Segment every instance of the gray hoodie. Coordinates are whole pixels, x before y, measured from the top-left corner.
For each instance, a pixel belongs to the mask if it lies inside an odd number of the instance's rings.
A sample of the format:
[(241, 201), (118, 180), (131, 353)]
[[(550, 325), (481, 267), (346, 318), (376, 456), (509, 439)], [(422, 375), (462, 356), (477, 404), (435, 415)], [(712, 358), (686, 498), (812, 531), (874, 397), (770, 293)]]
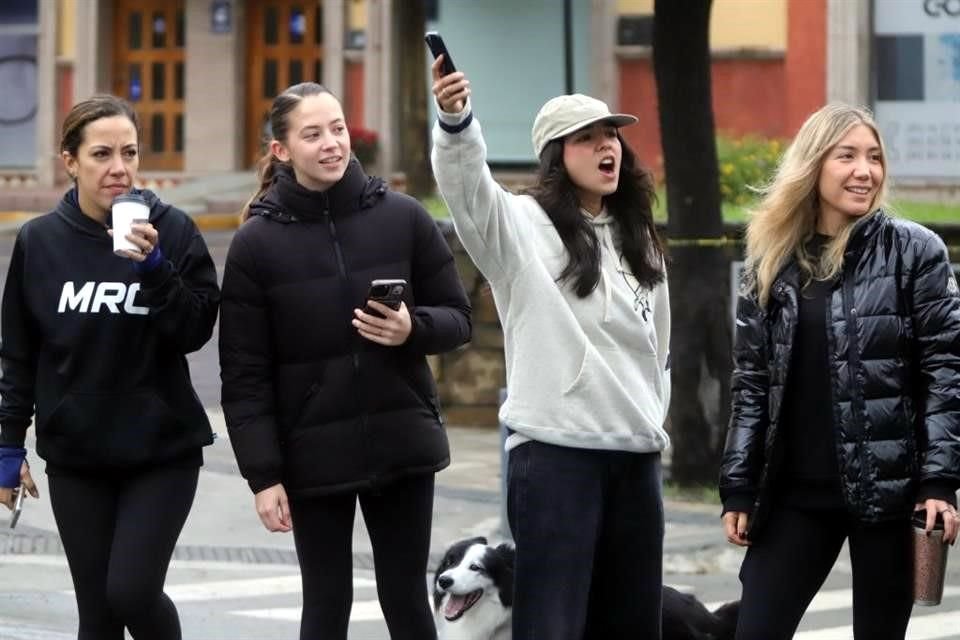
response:
[[(615, 221), (605, 212), (591, 219), (601, 243), (601, 276), (597, 288), (583, 299), (578, 297), (570, 284), (555, 282), (569, 259), (564, 246), (547, 214), (532, 197), (511, 194), (494, 182), (486, 162), (486, 147), (476, 118), (460, 133), (448, 133), (437, 124), (433, 131), (432, 165), (441, 194), (450, 209), (457, 232), (466, 250), (489, 282), (504, 330), (508, 397), (500, 412), (500, 419), (516, 432), (508, 442), (508, 448), (528, 439), (569, 447), (644, 452), (662, 451), (670, 442), (663, 427), (670, 401), (669, 351), (670, 317), (667, 281), (650, 290), (640, 287), (620, 251)], [(459, 115), (437, 111), (445, 124), (456, 126), (468, 118), (469, 105)]]

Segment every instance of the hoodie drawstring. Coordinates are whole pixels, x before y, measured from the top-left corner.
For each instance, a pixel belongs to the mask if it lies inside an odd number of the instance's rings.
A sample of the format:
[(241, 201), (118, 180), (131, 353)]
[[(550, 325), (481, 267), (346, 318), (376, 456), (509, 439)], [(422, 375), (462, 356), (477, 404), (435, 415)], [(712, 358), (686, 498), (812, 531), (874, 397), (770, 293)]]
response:
[(612, 305), (613, 287), (609, 280), (607, 270), (603, 268), (603, 254), (607, 252), (613, 261), (618, 261), (619, 257), (615, 245), (612, 233), (614, 218), (608, 213), (604, 211), (595, 216), (589, 218), (598, 234), (601, 245), (600, 284), (603, 290), (603, 306), (602, 323), (609, 323), (612, 318)]

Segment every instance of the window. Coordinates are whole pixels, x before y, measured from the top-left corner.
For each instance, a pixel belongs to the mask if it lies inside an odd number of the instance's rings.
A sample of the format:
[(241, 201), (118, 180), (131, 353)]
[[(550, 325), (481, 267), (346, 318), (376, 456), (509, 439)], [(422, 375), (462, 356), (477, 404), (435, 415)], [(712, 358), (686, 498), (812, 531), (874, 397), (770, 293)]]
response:
[(165, 100), (165, 83), (166, 79), (165, 74), (165, 64), (161, 62), (154, 62), (151, 66), (152, 86), (151, 98), (154, 100)]
[(150, 147), (152, 152), (161, 153), (165, 150), (165, 124), (163, 114), (157, 113), (152, 116), (151, 121), (151, 136)]

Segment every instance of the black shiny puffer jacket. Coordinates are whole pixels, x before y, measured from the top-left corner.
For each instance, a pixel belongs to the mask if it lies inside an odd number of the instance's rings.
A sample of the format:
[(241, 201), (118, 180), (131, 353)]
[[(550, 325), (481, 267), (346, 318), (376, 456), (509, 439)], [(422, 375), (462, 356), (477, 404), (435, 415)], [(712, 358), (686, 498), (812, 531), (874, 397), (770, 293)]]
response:
[[(850, 516), (868, 523), (902, 517), (910, 512), (917, 497), (944, 497), (940, 495), (919, 496), (929, 486), (954, 492), (960, 484), (960, 298), (943, 241), (931, 231), (915, 223), (894, 219), (879, 211), (859, 222), (849, 241), (841, 275), (828, 301), (827, 342), (833, 405), (834, 431), (843, 498)], [(729, 511), (728, 503), (753, 504), (749, 535), (755, 536), (770, 509), (770, 488), (781, 454), (777, 436), (798, 316), (798, 296), (802, 282), (799, 266), (791, 261), (775, 279), (767, 308), (762, 310), (754, 296), (739, 296), (732, 382), (732, 411), (720, 473), (720, 494)]]

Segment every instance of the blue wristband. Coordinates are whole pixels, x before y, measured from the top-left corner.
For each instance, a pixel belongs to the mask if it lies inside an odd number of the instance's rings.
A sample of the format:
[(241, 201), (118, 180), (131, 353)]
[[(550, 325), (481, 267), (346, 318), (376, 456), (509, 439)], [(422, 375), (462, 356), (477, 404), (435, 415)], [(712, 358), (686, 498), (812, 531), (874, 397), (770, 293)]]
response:
[(0, 447), (0, 488), (12, 488), (19, 487), (20, 483), (20, 470), (26, 456), (26, 449), (22, 447)]
[(160, 265), (163, 260), (163, 256), (159, 245), (156, 245), (151, 252), (142, 262), (134, 262), (134, 267), (138, 273), (145, 273), (155, 270)]

